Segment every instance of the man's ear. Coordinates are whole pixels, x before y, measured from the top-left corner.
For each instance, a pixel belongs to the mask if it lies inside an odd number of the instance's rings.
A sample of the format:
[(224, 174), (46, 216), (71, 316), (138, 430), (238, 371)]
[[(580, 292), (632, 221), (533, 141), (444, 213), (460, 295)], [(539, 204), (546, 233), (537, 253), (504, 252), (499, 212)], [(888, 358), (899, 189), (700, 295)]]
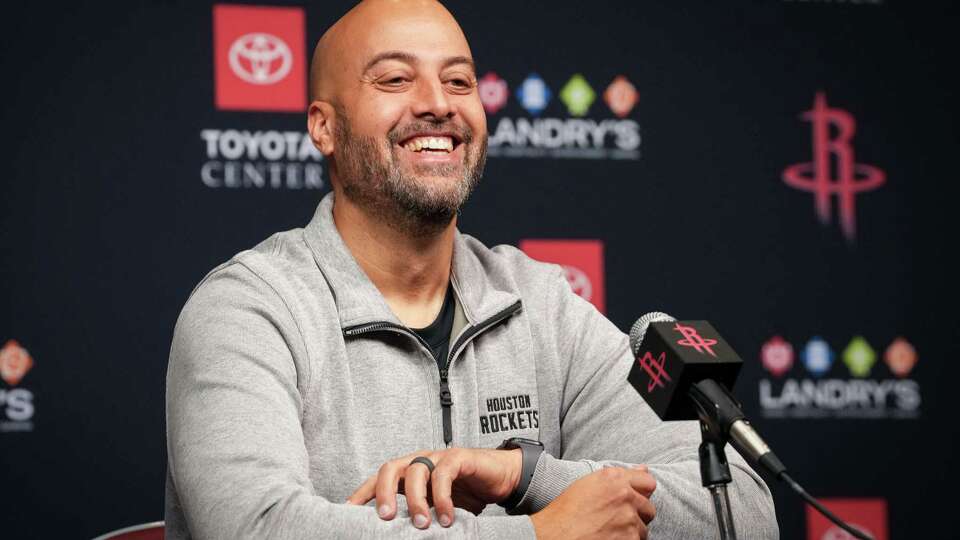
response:
[(326, 157), (332, 155), (335, 146), (333, 132), (336, 119), (335, 109), (330, 103), (322, 101), (313, 101), (310, 105), (308, 111), (308, 132), (311, 139), (316, 148)]

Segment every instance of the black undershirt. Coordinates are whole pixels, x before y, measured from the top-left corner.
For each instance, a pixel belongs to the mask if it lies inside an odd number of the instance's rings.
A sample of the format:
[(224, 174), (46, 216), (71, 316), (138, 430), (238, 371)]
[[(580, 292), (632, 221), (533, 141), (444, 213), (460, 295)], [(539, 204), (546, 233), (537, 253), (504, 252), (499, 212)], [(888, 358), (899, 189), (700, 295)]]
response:
[(450, 337), (454, 321), (455, 305), (453, 294), (448, 286), (442, 307), (437, 317), (429, 326), (419, 329), (411, 329), (428, 344), (432, 354), (438, 365), (438, 368), (442, 370), (445, 366), (448, 354)]

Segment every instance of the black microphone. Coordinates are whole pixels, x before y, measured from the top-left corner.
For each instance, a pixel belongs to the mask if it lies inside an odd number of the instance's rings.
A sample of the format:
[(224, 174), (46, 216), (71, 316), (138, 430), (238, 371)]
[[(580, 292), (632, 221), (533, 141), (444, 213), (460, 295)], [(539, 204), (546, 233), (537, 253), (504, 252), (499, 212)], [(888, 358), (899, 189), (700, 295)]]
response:
[(630, 344), (636, 359), (628, 377), (629, 382), (662, 420), (695, 420), (703, 416), (710, 420), (709, 425), (719, 426), (723, 438), (729, 441), (744, 458), (776, 478), (786, 471), (785, 467), (746, 419), (740, 404), (728, 389), (733, 386), (743, 361), (707, 321), (679, 321), (664, 313), (655, 312), (642, 316), (630, 330)]
[[(639, 318), (630, 330), (630, 345), (636, 359), (628, 376), (628, 381), (662, 420), (699, 420), (704, 438), (728, 440), (744, 458), (775, 478), (786, 482), (793, 490), (822, 514), (856, 538), (871, 540), (871, 537), (847, 524), (810, 495), (786, 472), (786, 468), (746, 419), (740, 404), (728, 389), (733, 386), (743, 361), (707, 321), (680, 321), (662, 312), (651, 312)], [(722, 452), (705, 443), (700, 448), (701, 468), (704, 484), (729, 482), (730, 478)], [(720, 434), (709, 434), (709, 429), (718, 429)], [(733, 518), (727, 510), (728, 521)]]

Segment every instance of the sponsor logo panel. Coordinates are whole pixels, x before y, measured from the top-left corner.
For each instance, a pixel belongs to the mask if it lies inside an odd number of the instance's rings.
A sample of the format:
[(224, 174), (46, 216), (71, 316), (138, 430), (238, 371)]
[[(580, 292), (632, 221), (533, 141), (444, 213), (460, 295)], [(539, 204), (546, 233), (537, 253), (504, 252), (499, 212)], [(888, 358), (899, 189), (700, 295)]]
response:
[[(630, 117), (639, 100), (639, 94), (631, 81), (624, 75), (617, 75), (605, 88), (589, 81), (589, 74), (575, 73), (564, 81), (549, 81), (538, 73), (531, 72), (515, 84), (514, 95), (517, 107), (510, 107), (509, 100), (508, 82), (490, 71), (478, 82), (481, 99), (487, 112), (490, 131), (488, 154), (493, 157), (517, 158), (598, 159), (635, 160), (640, 158), (641, 134), (639, 123)], [(609, 112), (594, 105), (601, 94)], [(554, 84), (560, 87), (554, 96)]]
[(763, 368), (773, 377), (760, 379), (758, 388), (761, 411), (766, 418), (895, 418), (910, 419), (920, 417), (922, 400), (920, 383), (909, 375), (918, 362), (917, 350), (903, 336), (896, 337), (888, 344), (883, 354), (887, 369), (877, 362), (879, 354), (864, 336), (856, 335), (845, 344), (840, 355), (842, 362), (834, 362), (836, 355), (829, 342), (817, 335), (807, 340), (800, 353), (801, 365), (797, 366), (793, 360), (793, 345), (778, 334), (761, 345), (759, 354)]
[[(889, 540), (888, 531), (888, 518), (887, 501), (882, 498), (833, 498), (821, 499), (816, 499), (831, 512), (855, 529), (865, 533), (875, 540)], [(855, 540), (855, 537), (830, 521), (810, 505), (806, 505), (807, 540)]]
[(594, 305), (601, 313), (605, 313), (603, 242), (599, 240), (522, 240), (519, 245), (520, 249), (533, 259), (561, 265), (565, 273), (566, 278), (574, 292)]
[(15, 340), (10, 339), (0, 350), (0, 376), (6, 385), (0, 387), (0, 432), (32, 432), (34, 428), (33, 420), (35, 411), (33, 393), (29, 389), (19, 386), (34, 366), (34, 361), (29, 352)]
[[(300, 8), (216, 4), (213, 9), (215, 105), (224, 110), (303, 112), (306, 106), (305, 12)], [(322, 155), (305, 132), (276, 129), (254, 129), (234, 122), (227, 126), (206, 127), (199, 131), (198, 147), (202, 151), (198, 175), (204, 187), (212, 189), (314, 190), (324, 188)]]
[(284, 189), (291, 190), (324, 188), (325, 184), (323, 177), (322, 156), (306, 132), (268, 130), (256, 131), (241, 129), (220, 129), (208, 128), (200, 131), (200, 140), (203, 150), (203, 158), (200, 169), (200, 179), (205, 187), (215, 189), (221, 188)]
[(216, 4), (213, 9), (215, 105), (218, 109), (231, 110), (300, 112), (306, 110), (306, 81), (305, 16), (302, 8), (255, 6)]

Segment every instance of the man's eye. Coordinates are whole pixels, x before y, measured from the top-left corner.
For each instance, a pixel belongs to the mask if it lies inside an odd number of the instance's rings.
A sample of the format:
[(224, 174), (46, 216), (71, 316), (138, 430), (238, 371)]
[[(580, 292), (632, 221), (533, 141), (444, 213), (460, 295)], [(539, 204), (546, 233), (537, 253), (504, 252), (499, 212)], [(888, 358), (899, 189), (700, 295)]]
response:
[(407, 78), (398, 76), (399, 77), (394, 77), (383, 80), (381, 80), (381, 84), (388, 86), (398, 86), (402, 85), (407, 82)]
[(473, 84), (469, 79), (460, 78), (449, 79), (448, 83), (452, 86), (458, 89), (468, 89), (472, 88)]

